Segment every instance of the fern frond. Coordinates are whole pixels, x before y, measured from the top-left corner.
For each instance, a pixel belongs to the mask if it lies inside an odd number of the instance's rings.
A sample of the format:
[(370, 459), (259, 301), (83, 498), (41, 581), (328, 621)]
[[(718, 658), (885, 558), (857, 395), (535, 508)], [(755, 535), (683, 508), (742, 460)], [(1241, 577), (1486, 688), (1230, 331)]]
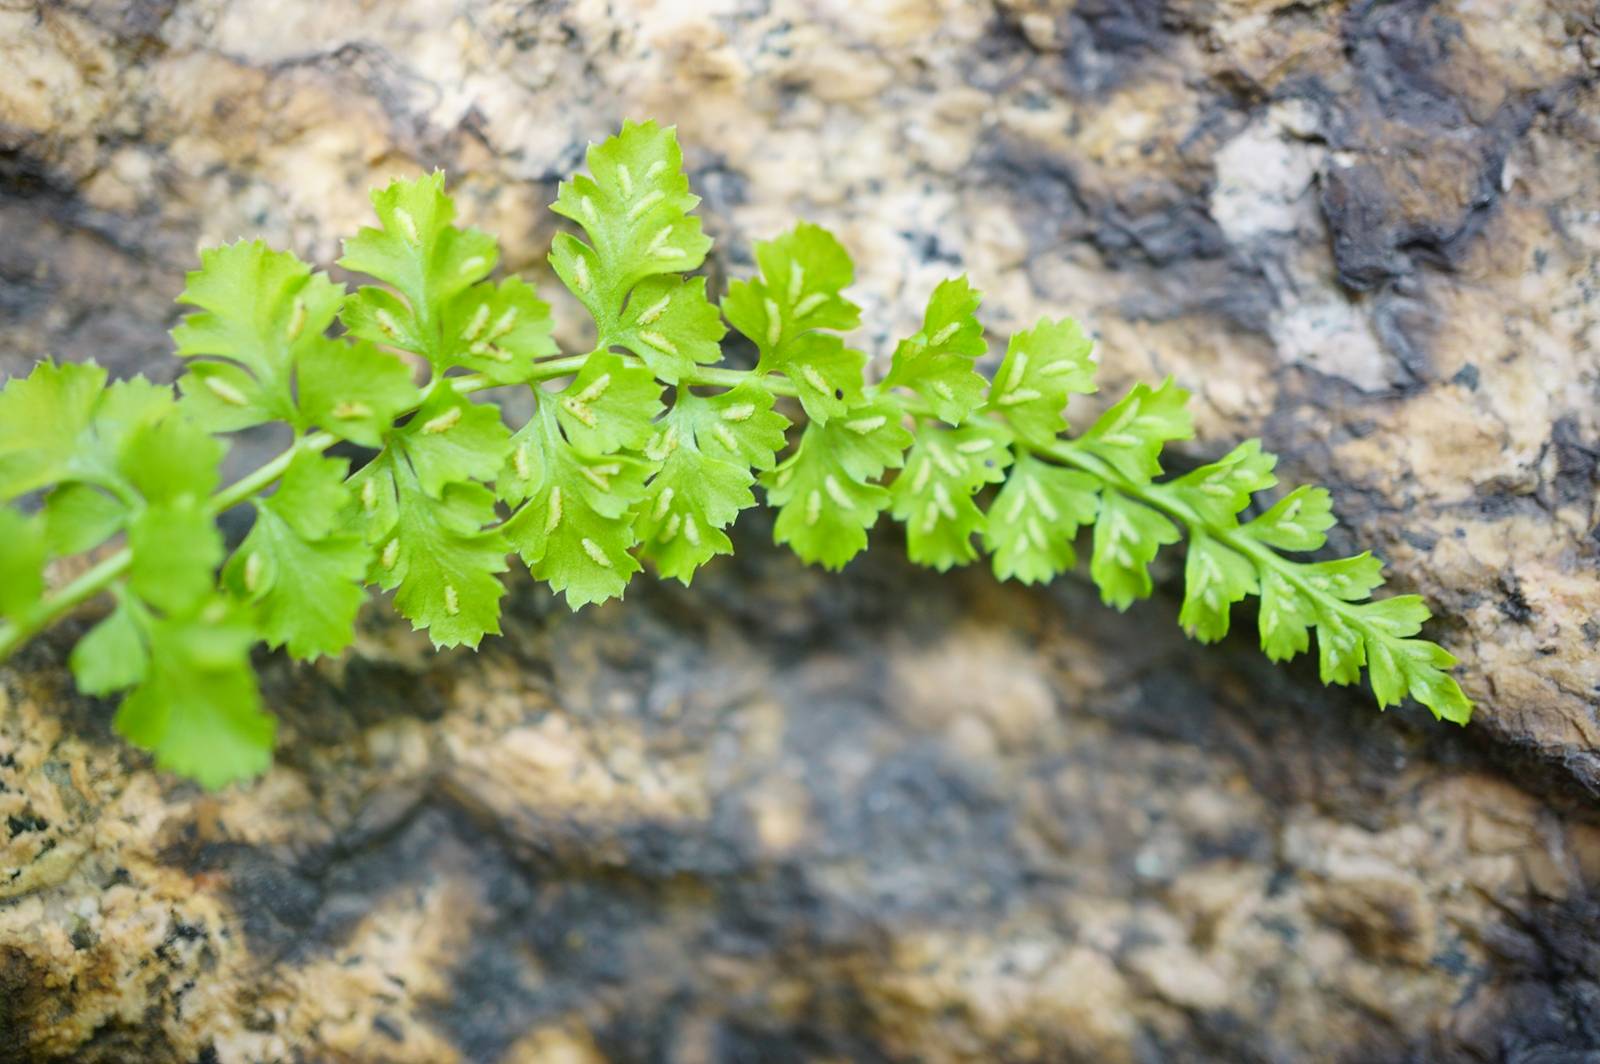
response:
[[(1088, 575), (1117, 609), (1153, 593), (1150, 565), (1162, 549), (1187, 540), (1180, 625), (1204, 643), (1227, 635), (1237, 603), (1255, 595), (1262, 650), (1277, 661), (1317, 648), (1324, 683), (1357, 683), (1365, 667), (1379, 708), (1413, 697), (1443, 719), (1465, 723), (1473, 707), (1449, 672), (1456, 659), (1418, 634), (1430, 611), (1417, 595), (1372, 599), (1384, 580), (1377, 558), (1315, 559), (1335, 518), (1325, 489), (1295, 487), (1245, 522), (1239, 517), (1277, 487), (1274, 457), (1249, 440), (1218, 461), (1174, 478), (1163, 469), (1165, 447), (1193, 436), (1187, 392), (1172, 380), (1136, 387), (1078, 434), (1068, 429), (1070, 399), (1096, 390), (1091, 340), (1071, 319), (1046, 320), (1012, 335), (992, 381), (974, 370), (986, 350), (977, 291), (961, 276), (933, 290), (919, 331), (897, 344), (885, 379), (868, 383), (866, 354), (847, 345), (861, 309), (845, 295), (855, 269), (841, 241), (808, 223), (755, 246), (758, 275), (733, 282), (718, 311), (696, 270), (709, 252), (673, 129), (632, 122), (588, 154), (589, 172), (563, 184), (553, 209), (583, 230), (556, 237), (549, 261), (596, 323), (595, 349), (563, 357), (551, 337), (549, 307), (518, 277), (492, 278), (499, 251), (492, 236), (459, 224), (441, 173), (390, 184), (372, 195), (379, 223), (347, 241), (341, 265), (376, 281), (352, 293), (291, 255), (250, 241), (204, 252), (179, 301), (193, 308), (172, 334), (187, 367), (180, 396), (142, 380), (109, 383), (98, 366), (44, 363), (0, 389), (0, 502), (37, 496), (37, 507), (0, 507), (0, 658), (81, 602), (109, 590), (117, 607), (80, 642), (70, 660), (80, 688), (95, 695), (127, 691), (116, 727), (165, 767), (216, 787), (267, 767), (275, 723), (259, 704), (248, 651), (258, 640), (308, 659), (347, 647), (367, 586), (393, 593), (395, 608), (440, 646), (470, 645), (497, 631), (509, 553), (574, 608), (620, 596), (644, 566), (683, 582), (733, 546), (725, 530), (762, 492), (776, 510), (775, 537), (806, 561), (842, 569), (863, 548), (883, 511), (904, 524), (911, 560), (942, 571), (989, 554), (997, 578), (1042, 583), (1075, 567), (1081, 531), (1092, 530)], [(273, 421), (293, 430), (294, 445), (259, 470), (218, 491), (225, 434)], [(118, 535), (126, 542), (57, 593), (44, 594), (48, 559), (100, 548)], [(248, 500), (257, 518), (244, 543), (225, 561), (216, 516)], [(525, 385), (534, 413), (516, 428), (479, 391)], [(725, 319), (759, 350), (753, 371), (719, 366)], [(359, 470), (322, 453), (341, 439), (378, 450)]]

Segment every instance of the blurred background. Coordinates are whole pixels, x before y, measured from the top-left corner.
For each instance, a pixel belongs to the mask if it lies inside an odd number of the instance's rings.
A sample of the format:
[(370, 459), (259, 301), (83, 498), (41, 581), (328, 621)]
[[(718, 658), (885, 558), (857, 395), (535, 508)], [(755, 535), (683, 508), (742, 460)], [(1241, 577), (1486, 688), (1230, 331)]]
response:
[(172, 380), (173, 300), (200, 247), (256, 235), (328, 267), (386, 179), (444, 168), (467, 220), (501, 237), (504, 268), (537, 280), (574, 348), (585, 326), (546, 268), (556, 184), (626, 117), (676, 124), (713, 249), (712, 290), (751, 271), (749, 245), (806, 218), (834, 229), (856, 257), (861, 346), (884, 363), (939, 280), (965, 272), (982, 292), (992, 351), (1041, 315), (1075, 314), (1099, 338), (1103, 393), (1074, 411), (1079, 424), (1134, 381), (1172, 375), (1195, 393), (1199, 438), (1176, 458), (1198, 464), (1260, 434), (1288, 481), (1328, 484), (1343, 524), (1332, 546), (1381, 553), (1397, 590), (1426, 594), (1480, 715), (1464, 733), (1318, 685), (1313, 667), (1270, 668), (1243, 634), (1205, 653), (1183, 642), (1170, 594), (1117, 616), (1075, 580), (1036, 592), (906, 567), (892, 530), (842, 577), (808, 570), (773, 547), (763, 514), (741, 518), (738, 558), (718, 561), (689, 590), (643, 582), (622, 602), (570, 618), (523, 578), (504, 638), (479, 655), (433, 655), (376, 611), (355, 654), (310, 670), (269, 663), (268, 704), (284, 717), (282, 765), (257, 789), (205, 797), (160, 778), (108, 737), (106, 706), (74, 696), (61, 668), (71, 633), (33, 648), (0, 694), (0, 881), (0, 1061), (1565, 1060), (1599, 1047), (1600, 473), (1600, 13), (1589, 0), (1323, 3), (1274, 0), (729, 1), (123, 0), (0, 4), (0, 375), (50, 355)]

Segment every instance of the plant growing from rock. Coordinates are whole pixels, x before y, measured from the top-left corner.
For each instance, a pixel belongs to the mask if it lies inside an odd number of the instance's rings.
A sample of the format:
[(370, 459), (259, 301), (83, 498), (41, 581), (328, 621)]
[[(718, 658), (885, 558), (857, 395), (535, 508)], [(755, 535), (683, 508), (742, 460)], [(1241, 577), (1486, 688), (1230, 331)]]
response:
[[(583, 231), (556, 237), (549, 261), (597, 326), (593, 351), (564, 356), (552, 340), (549, 307), (518, 277), (495, 280), (496, 240), (458, 224), (441, 174), (394, 183), (372, 194), (379, 223), (347, 241), (340, 265), (375, 281), (352, 292), (289, 254), (247, 241), (205, 251), (179, 300), (194, 309), (173, 331), (177, 354), (189, 362), (178, 393), (140, 378), (111, 382), (97, 365), (43, 363), (0, 391), (0, 498), (30, 505), (0, 508), (0, 659), (85, 600), (109, 593), (115, 606), (74, 648), (70, 662), (80, 690), (100, 696), (126, 691), (114, 724), (162, 766), (213, 787), (262, 772), (270, 763), (275, 720), (262, 709), (249, 652), (258, 641), (308, 660), (346, 648), (369, 585), (393, 594), (394, 607), (440, 646), (474, 645), (496, 632), (510, 554), (575, 608), (619, 596), (644, 565), (687, 585), (698, 568), (732, 548), (725, 530), (761, 491), (776, 510), (775, 537), (806, 561), (838, 570), (858, 553), (884, 510), (903, 523), (910, 559), (942, 571), (988, 554), (996, 576), (1034, 584), (1074, 567), (1079, 530), (1092, 528), (1089, 572), (1107, 603), (1120, 609), (1152, 593), (1149, 566), (1161, 547), (1187, 540), (1181, 625), (1199, 641), (1223, 638), (1234, 603), (1258, 594), (1261, 648), (1276, 661), (1307, 651), (1313, 629), (1324, 683), (1357, 683), (1364, 665), (1380, 708), (1412, 696), (1440, 718), (1465, 723), (1472, 706), (1449, 673), (1452, 655), (1415, 635), (1430, 613), (1418, 595), (1369, 598), (1384, 581), (1373, 555), (1309, 561), (1335, 520), (1327, 490), (1300, 486), (1256, 510), (1257, 495), (1275, 487), (1274, 458), (1254, 440), (1183, 476), (1163, 475), (1164, 445), (1193, 436), (1186, 392), (1172, 381), (1137, 386), (1084, 430), (1070, 435), (1064, 413), (1071, 396), (1096, 390), (1090, 341), (1072, 319), (1046, 320), (1012, 336), (992, 381), (973, 368), (986, 349), (976, 291), (958, 277), (932, 291), (920, 331), (898, 343), (887, 376), (868, 384), (865, 356), (843, 337), (858, 324), (849, 254), (828, 231), (806, 223), (754, 248), (759, 274), (732, 284), (718, 307), (696, 276), (712, 243), (702, 232), (673, 130), (634, 123), (588, 153), (589, 172), (561, 185), (554, 209)], [(290, 426), (294, 442), (272, 461), (225, 488), (218, 477), (227, 434), (272, 422)], [(518, 428), (473, 394), (504, 385), (531, 389), (533, 415)], [(257, 511), (247, 538), (226, 557), (217, 515), (246, 501)], [(754, 343), (760, 359), (749, 371), (721, 365), (725, 321)], [(50, 594), (43, 573), (50, 559), (93, 551), (98, 561)], [(359, 470), (325, 453), (339, 440), (377, 451)], [(794, 435), (779, 400), (796, 400), (806, 422)]]

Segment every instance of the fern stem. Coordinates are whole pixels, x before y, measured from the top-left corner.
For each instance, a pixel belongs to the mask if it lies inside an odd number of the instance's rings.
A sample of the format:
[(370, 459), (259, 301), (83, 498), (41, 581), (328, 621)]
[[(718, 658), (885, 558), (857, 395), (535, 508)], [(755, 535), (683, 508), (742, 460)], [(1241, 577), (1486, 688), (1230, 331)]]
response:
[[(127, 572), (132, 560), (131, 549), (124, 547), (109, 555), (37, 605), (29, 614), (8, 625), (0, 626), (0, 663), (4, 661), (26, 642), (72, 610), (102, 593)], [(265, 464), (216, 493), (207, 503), (207, 513), (216, 516), (264, 491), (282, 477), (295, 456), (302, 452), (321, 453), (338, 441), (332, 434), (319, 432), (300, 439)], [(467, 394), (494, 386), (491, 382), (477, 375), (454, 378), (452, 382), (457, 391)], [(577, 367), (557, 365), (575, 361), (564, 359), (540, 364), (537, 369), (553, 377), (571, 372)], [(581, 366), (582, 356), (574, 360)]]
[[(27, 616), (0, 627), (0, 662), (4, 661), (22, 645), (74, 609), (109, 589), (131, 567), (132, 553), (126, 546), (107, 556), (40, 603)], [(261, 493), (281, 478), (296, 455), (302, 452), (322, 453), (338, 441), (332, 434), (320, 432), (304, 437), (260, 467), (214, 494), (206, 508), (213, 517)], [(711, 368), (700, 368), (684, 379), (687, 385), (732, 388), (751, 378), (755, 371)], [(574, 374), (582, 368), (588, 354), (549, 359), (535, 364), (528, 378), (529, 384)], [(451, 378), (453, 388), (464, 395), (497, 386), (480, 374)], [(795, 386), (784, 378), (767, 376), (762, 384), (776, 394), (795, 395)]]
[(1108, 487), (1155, 509), (1183, 523), (1192, 533), (1197, 530), (1251, 559), (1259, 568), (1271, 568), (1321, 609), (1337, 613), (1345, 623), (1367, 638), (1387, 638), (1364, 622), (1354, 608), (1354, 604), (1309, 584), (1299, 571), (1300, 565), (1250, 537), (1239, 534), (1239, 527), (1225, 527), (1208, 523), (1174, 495), (1167, 483), (1140, 484), (1130, 481), (1098, 458), (1086, 452), (1072, 441), (1063, 439), (1038, 449), (1038, 453), (1093, 476)]
[(18, 648), (65, 613), (102, 592), (128, 569), (132, 558), (131, 552), (125, 547), (90, 568), (47, 600), (41, 603), (29, 614), (13, 623), (0, 628), (0, 662), (4, 661)]
[[(68, 612), (106, 590), (129, 569), (132, 559), (131, 549), (124, 547), (100, 561), (48, 598), (39, 603), (31, 613), (0, 630), (0, 662), (4, 660), (24, 643)], [(295, 455), (301, 452), (321, 452), (332, 446), (336, 438), (328, 433), (317, 433), (301, 439), (267, 463), (212, 496), (205, 509), (213, 517), (249, 499), (277, 481), (285, 472)]]

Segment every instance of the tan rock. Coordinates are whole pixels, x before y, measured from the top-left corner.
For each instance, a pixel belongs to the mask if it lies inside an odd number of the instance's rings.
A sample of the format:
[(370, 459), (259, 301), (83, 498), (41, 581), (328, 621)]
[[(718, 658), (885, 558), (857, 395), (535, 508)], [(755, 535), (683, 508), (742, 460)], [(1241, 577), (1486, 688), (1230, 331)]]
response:
[[(172, 300), (200, 245), (257, 235), (329, 265), (385, 179), (445, 167), (468, 219), (501, 234), (504, 260), (553, 298), (561, 340), (583, 345), (591, 328), (545, 270), (555, 184), (624, 116), (676, 122), (713, 235), (712, 288), (746, 271), (748, 244), (805, 217), (833, 227), (853, 250), (876, 373), (939, 279), (965, 271), (983, 291), (992, 349), (1042, 315), (1078, 314), (1100, 339), (1105, 390), (1072, 409), (1079, 425), (1131, 381), (1171, 374), (1194, 393), (1200, 439), (1173, 454), (1179, 468), (1262, 434), (1287, 480), (1328, 483), (1345, 528), (1338, 546), (1377, 550), (1397, 588), (1426, 594), (1480, 711), (1466, 736), (1317, 687), (1313, 668), (1272, 669), (1243, 638), (1203, 651), (1181, 641), (1169, 597), (1117, 616), (1074, 580), (1031, 594), (972, 575), (912, 573), (884, 547), (837, 579), (805, 571), (740, 531), (741, 556), (682, 589), (646, 585), (616, 608), (557, 618), (543, 593), (518, 584), (506, 638), (478, 655), (439, 655), (375, 611), (352, 655), (311, 669), (268, 664), (268, 702), (284, 721), (280, 764), (257, 786), (205, 797), (158, 775), (110, 735), (108, 706), (72, 695), (62, 664), (71, 631), (38, 642), (0, 680), (0, 1059), (118, 1061), (750, 1059), (881, 1055), (932, 1061), (1186, 1059), (1439, 1059), (1591, 1052), (1600, 842), (1589, 805), (1600, 784), (1596, 350), (1600, 342), (1600, 38), (1588, 3), (1298, 4), (1267, 0), (1122, 4), (1073, 0), (715, 3), (298, 0), (265, 5), (182, 0), (0, 10), (0, 373), (51, 353), (168, 378)], [(241, 444), (232, 472), (261, 456)]]

